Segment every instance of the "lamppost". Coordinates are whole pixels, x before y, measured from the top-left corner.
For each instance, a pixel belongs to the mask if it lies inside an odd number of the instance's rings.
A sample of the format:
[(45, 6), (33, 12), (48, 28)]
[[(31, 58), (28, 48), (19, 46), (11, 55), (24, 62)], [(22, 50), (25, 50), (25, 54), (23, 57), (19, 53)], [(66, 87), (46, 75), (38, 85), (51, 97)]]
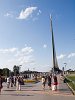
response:
[(66, 71), (66, 67), (67, 63), (64, 63), (65, 67), (65, 73)]
[(62, 67), (62, 69), (63, 73), (62, 73), (64, 77), (64, 67)]

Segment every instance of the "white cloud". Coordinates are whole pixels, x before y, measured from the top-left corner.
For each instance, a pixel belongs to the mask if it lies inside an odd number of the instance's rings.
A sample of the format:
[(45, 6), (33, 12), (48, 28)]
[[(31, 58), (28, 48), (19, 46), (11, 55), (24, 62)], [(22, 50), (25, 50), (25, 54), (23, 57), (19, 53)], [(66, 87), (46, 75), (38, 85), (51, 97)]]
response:
[(43, 48), (47, 48), (47, 45), (45, 44), (44, 43)]
[(35, 62), (33, 58), (33, 56), (29, 55), (27, 56), (23, 56), (18, 59), (18, 60), (20, 63), (21, 64), (30, 64)]
[(18, 50), (18, 48), (11, 48), (7, 49), (0, 49), (0, 53), (12, 53)]
[[(27, 66), (25, 65), (30, 66), (34, 64), (35, 64), (35, 59), (34, 58), (33, 51), (34, 51), (32, 47), (25, 47), (20, 49), (18, 48), (12, 48), (4, 49), (0, 49), (0, 56), (2, 56), (0, 59), (1, 63), (2, 62), (1, 64), (4, 65), (8, 65), (12, 66), (22, 64), (23, 66)], [(3, 61), (1, 61), (1, 60), (2, 60)]]
[(3, 16), (9, 17), (13, 17), (14, 16), (10, 13), (7, 13)]
[(42, 13), (40, 9), (37, 14), (38, 15), (40, 15)]
[(21, 11), (19, 16), (18, 19), (26, 19), (38, 8), (36, 7), (30, 7), (26, 8), (23, 12), (23, 10)]
[(30, 64), (34, 62), (33, 53), (34, 49), (33, 51), (32, 47), (26, 47), (22, 48), (20, 50), (18, 49), (14, 55), (14, 59), (12, 61), (12, 59), (8, 61), (11, 62), (15, 62), (15, 61), (19, 64)]
[(33, 51), (32, 47), (26, 47), (24, 48), (20, 49), (22, 50), (17, 51), (16, 56), (15, 54), (16, 58), (18, 56), (22, 56), (25, 55), (23, 56), (31, 54), (34, 50)]
[(18, 48), (13, 48), (9, 49), (10, 52), (14, 52), (18, 50)]
[(31, 47), (25, 47), (24, 49), (23, 47), (21, 51), (26, 53), (30, 53), (34, 51)]
[(63, 59), (66, 55), (61, 54), (60, 56), (57, 56), (57, 59)]
[(75, 53), (72, 53), (68, 55), (68, 58), (74, 57), (75, 55)]
[(14, 59), (9, 59), (7, 62), (9, 63), (14, 61)]

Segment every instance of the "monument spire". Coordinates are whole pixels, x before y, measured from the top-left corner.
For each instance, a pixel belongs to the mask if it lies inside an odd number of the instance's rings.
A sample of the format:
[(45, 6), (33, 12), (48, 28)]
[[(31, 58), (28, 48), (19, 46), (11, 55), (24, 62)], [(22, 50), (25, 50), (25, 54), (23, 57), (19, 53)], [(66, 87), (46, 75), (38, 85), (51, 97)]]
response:
[(53, 62), (53, 70), (54, 72), (59, 70), (57, 59), (56, 54), (55, 48), (54, 37), (52, 24), (52, 16), (50, 14), (50, 24), (52, 36), (52, 50)]

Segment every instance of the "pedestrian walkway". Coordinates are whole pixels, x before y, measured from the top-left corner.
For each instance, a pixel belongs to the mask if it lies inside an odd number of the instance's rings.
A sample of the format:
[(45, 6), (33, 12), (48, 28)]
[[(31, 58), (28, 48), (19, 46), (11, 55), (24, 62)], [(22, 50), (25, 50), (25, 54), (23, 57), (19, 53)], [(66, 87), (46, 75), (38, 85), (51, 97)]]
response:
[[(20, 92), (25, 93), (23, 92), (27, 93), (31, 93), (44, 94), (51, 94), (56, 95), (54, 94), (65, 95), (73, 95), (71, 91), (67, 85), (67, 84), (62, 82), (64, 81), (60, 79), (60, 75), (58, 75), (58, 82), (57, 91), (55, 91), (49, 90), (48, 86), (46, 83), (45, 92), (42, 88), (42, 86), (41, 82), (35, 84), (31, 83), (26, 83), (25, 85), (21, 86), (21, 91), (18, 93), (22, 93)], [(18, 91), (15, 90), (15, 87), (12, 87), (8, 89), (6, 86), (6, 84), (4, 84), (3, 93), (8, 93), (6, 92), (10, 93), (8, 92), (13, 92), (17, 93)]]
[(66, 83), (63, 82), (63, 78), (62, 80), (59, 74), (58, 77), (58, 91), (62, 94), (73, 95), (71, 90), (69, 88)]
[(53, 100), (57, 100), (55, 99), (61, 100), (59, 99), (63, 100), (67, 100), (65, 99), (71, 100), (75, 100), (75, 95), (74, 97), (72, 93), (65, 82), (64, 84), (62, 80), (60, 80), (60, 76), (58, 76), (58, 90), (56, 91), (49, 90), (48, 86), (47, 85), (46, 83), (45, 92), (42, 88), (42, 83), (41, 82), (33, 84), (34, 83), (27, 83), (21, 87), (21, 91), (16, 91), (16, 88), (14, 87), (8, 88), (10, 89), (7, 88), (5, 83), (2, 85), (4, 86), (2, 92), (2, 94), (0, 96), (0, 100), (5, 100), (3, 99), (10, 100), (16, 99), (21, 100), (26, 100), (24, 99), (29, 100), (51, 100), (49, 99)]

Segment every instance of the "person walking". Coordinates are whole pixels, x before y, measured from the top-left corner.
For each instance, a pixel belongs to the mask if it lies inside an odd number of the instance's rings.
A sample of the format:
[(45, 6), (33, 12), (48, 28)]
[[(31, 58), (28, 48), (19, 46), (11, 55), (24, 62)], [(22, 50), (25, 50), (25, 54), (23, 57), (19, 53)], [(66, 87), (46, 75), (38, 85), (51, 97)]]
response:
[(14, 78), (14, 86), (16, 86), (17, 77), (15, 75)]
[(21, 90), (21, 77), (18, 78), (19, 86), (19, 90)]
[(44, 76), (42, 76), (42, 85), (44, 91), (45, 89), (45, 87), (46, 81)]
[(54, 82), (55, 90), (57, 90), (58, 80), (57, 81), (57, 76), (55, 75), (52, 77), (54, 78)]
[(47, 78), (48, 84), (49, 89), (51, 89), (51, 78), (52, 78), (50, 74)]
[(0, 74), (0, 95), (1, 93), (1, 89), (3, 88), (2, 83), (2, 78)]
[(22, 81), (21, 83), (21, 77), (17, 77), (16, 84), (16, 90), (21, 90), (21, 85)]
[(19, 83), (18, 78), (20, 77), (17, 77), (16, 80), (16, 90), (19, 90)]
[(10, 84), (10, 79), (11, 78), (7, 77), (7, 88), (9, 88)]

